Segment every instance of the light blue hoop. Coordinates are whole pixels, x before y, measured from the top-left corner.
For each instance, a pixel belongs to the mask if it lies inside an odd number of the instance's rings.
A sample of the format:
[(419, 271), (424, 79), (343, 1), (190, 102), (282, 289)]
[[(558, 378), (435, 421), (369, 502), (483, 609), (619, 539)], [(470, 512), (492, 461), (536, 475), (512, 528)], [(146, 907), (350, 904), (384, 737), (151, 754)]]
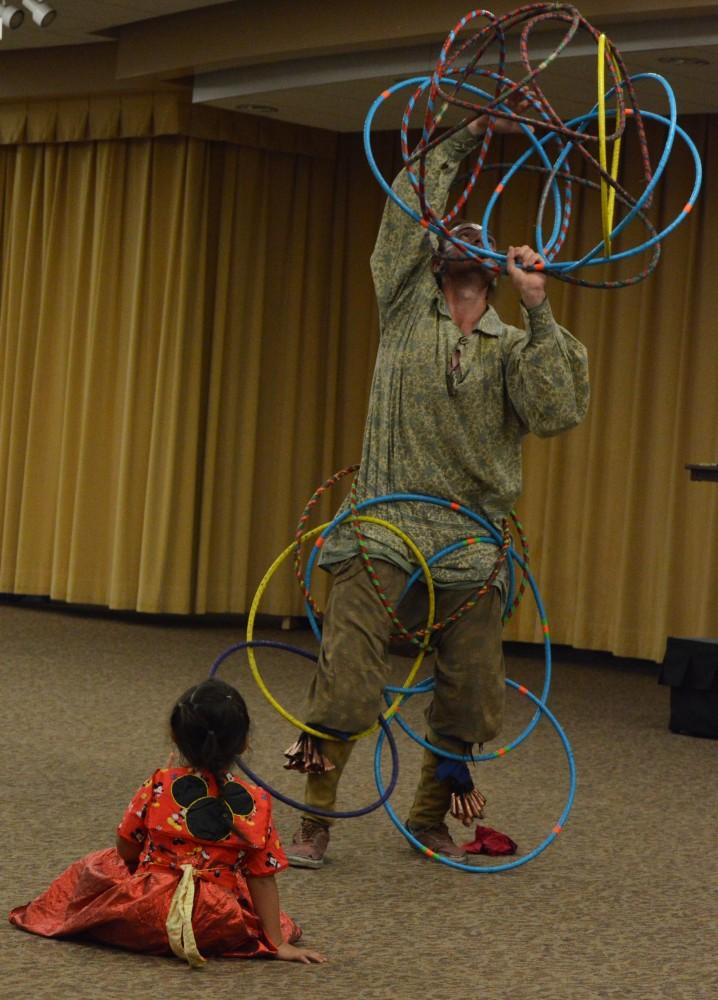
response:
[[(556, 174), (574, 146), (574, 142), (563, 139), (564, 145), (555, 162), (551, 164), (544, 147), (553, 141), (562, 142), (561, 133), (550, 132), (539, 140), (524, 123), (520, 127), (533, 145), (515, 162), (496, 187), (487, 201), (482, 220), (484, 234), (489, 233), (492, 213), (503, 190), (518, 170), (536, 153), (553, 175), (551, 185), (554, 203), (554, 224), (548, 243), (544, 245), (542, 212), (536, 223), (536, 249), (544, 261), (544, 271), (558, 275), (570, 273), (583, 266), (597, 266), (636, 256), (659, 243), (682, 222), (695, 203), (702, 183), (702, 163), (695, 143), (678, 123), (675, 96), (670, 84), (658, 73), (641, 73), (629, 78), (633, 82), (648, 79), (658, 82), (664, 89), (669, 107), (669, 117), (642, 110), (641, 117), (667, 125), (668, 132), (659, 163), (650, 181), (636, 202), (610, 233), (612, 239), (633, 221), (651, 196), (664, 172), (677, 135), (684, 141), (694, 161), (695, 177), (692, 190), (681, 212), (660, 232), (636, 246), (607, 257), (597, 256), (604, 244), (603, 239), (578, 260), (558, 262), (551, 261), (550, 254), (560, 231), (561, 197)], [(364, 149), (372, 172), (385, 193), (409, 216), (439, 236), (444, 235), (439, 227), (432, 223), (423, 222), (418, 212), (398, 196), (379, 170), (371, 145), (371, 130), (376, 113), (385, 100), (401, 89), (417, 85), (422, 93), (430, 84), (434, 77), (418, 76), (394, 84), (377, 97), (371, 106), (364, 122)], [(489, 249), (488, 236), (484, 236), (484, 245), (479, 252), (476, 247), (457, 238), (452, 239), (468, 256), (496, 261), (505, 271), (507, 255)], [(471, 84), (448, 77), (441, 80), (444, 85), (460, 86), (491, 101), (495, 96)], [(591, 112), (568, 121), (567, 127), (583, 129), (586, 123), (599, 117), (596, 104)], [(500, 81), (507, 79), (496, 73), (485, 73), (490, 77)], [(615, 93), (616, 88), (612, 86), (607, 92), (607, 98)], [(498, 104), (499, 109), (507, 111), (506, 105)], [(409, 104), (412, 108), (416, 95)], [(541, 110), (544, 119), (549, 117)]]
[[(576, 772), (574, 756), (570, 743), (558, 721), (545, 703), (539, 699), (529, 690), (506, 677), (506, 684), (528, 697), (537, 706), (539, 713), (547, 717), (559, 736), (566, 754), (569, 770), (569, 790), (566, 803), (560, 816), (548, 837), (532, 851), (510, 862), (493, 865), (471, 865), (453, 860), (429, 850), (401, 823), (389, 801), (383, 803), (384, 807), (395, 826), (414, 847), (433, 860), (459, 870), (477, 874), (494, 874), (511, 870), (523, 866), (543, 852), (557, 837), (562, 832), (574, 801), (576, 786)], [(381, 772), (381, 766), (384, 735), (383, 731), (378, 735), (374, 758), (374, 771), (377, 788), (381, 796), (384, 788)]]

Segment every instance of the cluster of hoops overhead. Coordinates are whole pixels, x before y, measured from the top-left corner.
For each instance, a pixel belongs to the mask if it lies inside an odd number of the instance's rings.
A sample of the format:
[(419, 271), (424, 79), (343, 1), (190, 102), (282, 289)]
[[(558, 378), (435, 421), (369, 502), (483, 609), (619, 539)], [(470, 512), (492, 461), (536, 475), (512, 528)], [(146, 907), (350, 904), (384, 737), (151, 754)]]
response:
[[(499, 528), (487, 518), (452, 500), (413, 493), (390, 494), (357, 502), (353, 492), (349, 508), (329, 522), (307, 530), (310, 513), (327, 489), (357, 468), (353, 466), (336, 473), (316, 490), (301, 515), (294, 541), (274, 560), (257, 588), (248, 616), (246, 639), (225, 650), (210, 667), (211, 677), (230, 656), (246, 650), (250, 670), (263, 695), (282, 717), (310, 736), (333, 740), (339, 737), (308, 725), (290, 713), (267, 687), (254, 654), (258, 648), (281, 649), (316, 663), (317, 656), (304, 649), (284, 643), (254, 639), (254, 627), (260, 602), (276, 571), (292, 556), (296, 574), (300, 584), (311, 629), (321, 641), (320, 611), (310, 589), (317, 558), (326, 539), (341, 524), (349, 520), (354, 529), (365, 568), (396, 630), (394, 638), (411, 641), (418, 651), (402, 687), (389, 685), (383, 691), (388, 707), (373, 726), (348, 738), (354, 740), (377, 734), (373, 768), (379, 797), (371, 804), (347, 811), (325, 810), (291, 798), (275, 788), (240, 762), (247, 776), (285, 804), (315, 814), (336, 818), (350, 818), (364, 815), (383, 806), (392, 821), (410, 843), (426, 855), (453, 868), (475, 873), (502, 872), (521, 866), (539, 855), (561, 833), (572, 806), (576, 788), (576, 772), (572, 749), (566, 735), (547, 704), (551, 680), (551, 648), (548, 623), (536, 583), (528, 567), (528, 547), (520, 524), (514, 515), (514, 525), (520, 539), (521, 555), (514, 547), (508, 523)], [(499, 554), (489, 580), (493, 580), (505, 565), (508, 581), (504, 620), (511, 616), (526, 589), (531, 590), (542, 625), (545, 659), (545, 677), (540, 697), (509, 678), (505, 684), (529, 700), (536, 710), (525, 729), (512, 740), (494, 751), (469, 756), (454, 754), (428, 743), (401, 717), (400, 708), (409, 698), (433, 691), (433, 677), (415, 684), (416, 675), (430, 646), (432, 636), (470, 609), (492, 586), (488, 582), (445, 622), (436, 622), (432, 566), (458, 548), (479, 543), (495, 545)], [(537, 847), (511, 862), (485, 866), (456, 862), (423, 846), (399, 820), (389, 801), (398, 781), (399, 756), (392, 728), (394, 721), (415, 742), (442, 757), (465, 762), (486, 762), (500, 759), (523, 743), (543, 716), (553, 725), (567, 756), (569, 785), (565, 806), (549, 835)], [(396, 609), (383, 598), (361, 531), (361, 523), (377, 524), (398, 536), (411, 551), (419, 569), (409, 577), (404, 594), (421, 578), (427, 588), (428, 608), (426, 626), (411, 634), (399, 620), (401, 601)], [(374, 505), (419, 501), (451, 509), (471, 527), (471, 533), (458, 536), (455, 542), (426, 557), (408, 535), (390, 521), (370, 515)], [(391, 756), (391, 774), (387, 785), (381, 775), (384, 743), (388, 743)], [(303, 546), (313, 541), (304, 569), (301, 564)]]
[[(505, 271), (507, 256), (489, 244), (494, 209), (518, 171), (537, 171), (545, 176), (537, 210), (534, 245), (543, 262), (533, 267), (564, 281), (587, 287), (614, 288), (637, 284), (657, 267), (662, 240), (685, 219), (697, 199), (702, 177), (701, 159), (692, 138), (678, 125), (674, 92), (664, 77), (654, 73), (629, 74), (619, 50), (569, 3), (531, 3), (499, 16), (482, 9), (473, 10), (461, 19), (445, 40), (432, 75), (403, 80), (383, 91), (370, 107), (364, 126), (364, 145), (370, 167), (386, 194), (423, 227), (453, 244), (466, 258), (475, 257), (498, 272)], [(546, 98), (538, 78), (578, 35), (590, 37), (597, 45), (597, 101), (590, 111), (564, 122)], [(487, 117), (487, 127), (477, 160), (455, 205), (441, 216), (428, 201), (425, 183), (426, 158), (430, 151), (480, 114)], [(413, 91), (401, 120), (401, 147), (407, 174), (418, 200), (418, 211), (399, 197), (378, 168), (372, 149), (372, 127), (377, 111), (393, 95), (410, 87)], [(645, 213), (666, 167), (677, 136), (687, 145), (695, 167), (693, 187), (678, 216), (659, 232)], [(577, 260), (558, 260), (571, 223), (574, 184), (600, 190), (603, 236)], [(450, 235), (449, 229), (465, 205), (483, 169), (504, 170), (487, 201), (481, 221), (483, 246), (478, 247)], [(530, 145), (513, 164), (486, 163), (497, 119), (508, 119), (518, 124)], [(621, 141), (629, 127), (635, 129), (641, 153), (644, 187), (638, 198), (627, 191), (618, 180)], [(576, 275), (577, 270), (621, 261), (650, 250), (649, 260), (635, 276), (612, 280), (590, 281)], [(528, 48), (532, 30), (554, 20), (566, 30), (555, 50), (534, 66)], [(640, 110), (635, 83), (652, 80), (662, 86), (668, 107), (665, 115)], [(525, 74), (516, 82), (506, 75), (507, 34), (520, 28), (519, 48)], [(612, 243), (634, 219), (640, 220), (648, 233), (643, 243), (614, 253)], [(644, 119), (666, 126), (665, 142), (655, 169), (651, 165)], [(425, 101), (421, 138), (410, 151), (408, 133), (418, 100)], [(577, 152), (598, 175), (598, 180), (577, 176), (570, 168), (570, 157)], [(466, 112), (460, 123), (441, 132), (437, 131), (450, 105)], [(612, 134), (607, 134), (607, 100), (616, 103)], [(543, 222), (550, 202), (553, 208), (552, 227), (547, 239)], [(511, 105), (521, 98), (534, 113), (521, 114)], [(625, 211), (614, 226), (616, 203)], [(480, 64), (495, 55), (494, 69)], [(479, 18), (489, 23), (473, 31)], [(612, 157), (608, 164), (608, 145), (612, 143)], [(606, 69), (612, 85), (606, 90)]]

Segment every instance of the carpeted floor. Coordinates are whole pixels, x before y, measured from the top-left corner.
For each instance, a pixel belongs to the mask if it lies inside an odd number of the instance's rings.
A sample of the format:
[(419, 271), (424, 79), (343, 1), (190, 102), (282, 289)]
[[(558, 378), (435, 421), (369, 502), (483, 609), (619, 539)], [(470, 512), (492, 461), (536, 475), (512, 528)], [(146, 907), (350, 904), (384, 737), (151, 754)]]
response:
[[(667, 729), (669, 691), (657, 686), (654, 667), (578, 655), (558, 658), (550, 704), (572, 740), (579, 774), (577, 800), (564, 834), (538, 859), (510, 874), (469, 876), (431, 862), (412, 851), (382, 811), (338, 826), (329, 849), (331, 860), (322, 871), (289, 871), (278, 878), (283, 907), (304, 925), (306, 943), (328, 952), (330, 964), (322, 966), (212, 960), (203, 971), (192, 971), (176, 959), (148, 958), (85, 944), (44, 940), (1, 925), (2, 995), (10, 1000), (119, 998), (209, 996), (292, 1000), (310, 995), (345, 1000), (440, 1000), (457, 997), (496, 1000), (707, 1000), (718, 995), (718, 742), (673, 735)], [(113, 842), (114, 828), (133, 790), (167, 756), (167, 713), (178, 693), (205, 675), (214, 656), (238, 637), (233, 629), (148, 624), (7, 605), (0, 607), (2, 646), (3, 859), (0, 903), (5, 912), (35, 895), (74, 858)], [(490, 798), (485, 822), (512, 835), (523, 854), (543, 840), (564, 807), (568, 772), (561, 744), (545, 721), (516, 753), (481, 767), (477, 782)], [(253, 722), (250, 767), (300, 798), (302, 779), (283, 771), (281, 753), (295, 733), (265, 702), (239, 656), (222, 673), (247, 696)], [(311, 663), (266, 651), (260, 658), (269, 688), (298, 715)], [(343, 783), (343, 803), (362, 804), (375, 795), (368, 740), (355, 753)], [(400, 736), (402, 771), (394, 802), (400, 817), (408, 810), (420, 755), (416, 747)], [(539, 692), (544, 662), (531, 652), (509, 658), (509, 675)], [(505, 738), (518, 734), (530, 717), (527, 701), (509, 692)], [(297, 817), (279, 804), (275, 811), (285, 840), (290, 838)], [(309, 632), (262, 634), (314, 648)], [(419, 726), (423, 706), (414, 698), (405, 714)], [(410, 661), (396, 659), (397, 680)]]

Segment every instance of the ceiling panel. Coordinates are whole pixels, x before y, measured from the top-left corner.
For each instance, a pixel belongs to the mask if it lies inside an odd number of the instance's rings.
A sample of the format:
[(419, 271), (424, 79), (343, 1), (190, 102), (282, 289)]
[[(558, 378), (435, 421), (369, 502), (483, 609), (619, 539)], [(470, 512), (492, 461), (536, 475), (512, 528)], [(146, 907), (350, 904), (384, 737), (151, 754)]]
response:
[[(284, 120), (342, 131), (360, 131), (367, 111), (381, 90), (399, 80), (432, 72), (441, 42), (273, 62), (196, 74), (193, 100), (242, 111), (252, 104), (277, 109), (269, 113)], [(674, 88), (680, 112), (718, 112), (718, 15), (700, 18), (678, 17), (605, 25), (604, 29), (620, 49), (629, 72), (634, 75), (648, 71), (665, 76)], [(597, 42), (586, 33), (581, 33), (554, 59), (564, 33), (551, 30), (536, 36), (530, 48), (531, 64), (549, 61), (539, 80), (550, 102), (565, 119), (591, 110), (597, 99)], [(640, 102), (647, 111), (664, 112), (668, 105), (666, 95), (657, 81), (645, 80), (636, 83)], [(408, 89), (395, 96), (387, 106), (382, 106), (374, 121), (377, 128), (393, 128), (399, 123), (403, 109), (412, 91)], [(527, 74), (521, 60), (517, 31), (507, 37), (507, 74), (518, 81)], [(498, 57), (496, 45), (482, 59), (483, 68), (495, 69)], [(493, 82), (486, 81), (485, 90), (494, 91)]]
[[(291, 122), (342, 131), (360, 131), (371, 104), (384, 88), (396, 81), (396, 77), (381, 76), (371, 79), (341, 81), (320, 85), (263, 90), (208, 102), (229, 109), (252, 113), (248, 106), (260, 106), (259, 113)], [(702, 50), (703, 57), (711, 59), (707, 66), (689, 67), (660, 64), (661, 52), (626, 60), (629, 70), (639, 72), (649, 69), (667, 78), (675, 92), (679, 113), (718, 112), (718, 47)], [(563, 117), (569, 118), (590, 110), (596, 101), (596, 65), (593, 57), (578, 57), (552, 66), (542, 77), (542, 85), (549, 101)], [(407, 88), (386, 101), (375, 118), (375, 127), (379, 129), (398, 129), (404, 108), (414, 88)], [(658, 83), (648, 81), (637, 85), (639, 104), (646, 110), (664, 114), (668, 104)], [(519, 66), (508, 67), (509, 76), (519, 79)], [(457, 113), (450, 112), (446, 121), (453, 121)], [(274, 112), (261, 108), (277, 108)], [(672, 49), (666, 55), (675, 56)]]

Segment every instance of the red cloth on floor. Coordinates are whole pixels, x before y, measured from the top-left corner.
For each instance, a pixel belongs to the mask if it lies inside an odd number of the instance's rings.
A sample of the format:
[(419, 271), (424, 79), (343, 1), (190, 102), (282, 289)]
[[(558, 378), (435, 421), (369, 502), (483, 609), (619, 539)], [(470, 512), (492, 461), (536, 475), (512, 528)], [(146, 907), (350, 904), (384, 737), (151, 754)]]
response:
[(516, 843), (507, 835), (488, 827), (477, 825), (474, 840), (463, 845), (467, 853), (474, 854), (484, 854), (492, 856), (512, 855), (516, 853), (517, 847)]

